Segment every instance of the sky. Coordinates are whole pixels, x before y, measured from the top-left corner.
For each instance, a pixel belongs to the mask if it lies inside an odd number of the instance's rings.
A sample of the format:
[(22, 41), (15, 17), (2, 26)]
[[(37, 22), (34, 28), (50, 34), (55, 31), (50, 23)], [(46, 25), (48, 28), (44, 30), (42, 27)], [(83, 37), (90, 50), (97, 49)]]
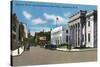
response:
[(85, 10), (89, 11), (96, 10), (97, 8), (97, 6), (93, 5), (84, 5), (74, 4), (70, 4), (54, 3), (50, 3), (36, 2), (20, 1), (13, 1), (12, 10), (12, 14), (15, 13), (16, 13), (16, 15), (18, 19), (21, 23), (26, 24), (26, 28), (28, 28), (25, 30), (30, 30), (30, 31), (34, 36), (34, 32), (38, 32), (43, 30), (45, 31), (49, 31), (49, 30), (59, 26), (67, 25), (69, 20), (69, 17), (74, 14), (81, 10)]

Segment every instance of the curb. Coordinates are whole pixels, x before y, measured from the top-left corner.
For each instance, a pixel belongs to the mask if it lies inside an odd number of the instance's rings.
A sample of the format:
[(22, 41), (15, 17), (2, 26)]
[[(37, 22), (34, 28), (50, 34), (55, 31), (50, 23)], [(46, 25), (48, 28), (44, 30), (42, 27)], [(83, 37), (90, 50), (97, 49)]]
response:
[(56, 50), (66, 52), (74, 52), (87, 51), (93, 51), (97, 50), (97, 48), (85, 49), (71, 49), (73, 50), (64, 49), (56, 48)]

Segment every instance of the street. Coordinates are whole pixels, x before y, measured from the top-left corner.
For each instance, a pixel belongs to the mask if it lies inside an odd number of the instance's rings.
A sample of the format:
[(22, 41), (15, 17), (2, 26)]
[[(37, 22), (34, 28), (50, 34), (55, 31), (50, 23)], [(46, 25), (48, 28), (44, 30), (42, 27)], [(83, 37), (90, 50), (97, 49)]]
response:
[(81, 51), (77, 52), (64, 52), (55, 50), (51, 50), (38, 47), (40, 46), (34, 47), (34, 46), (30, 48), (30, 51), (24, 51), (20, 56), (16, 56), (12, 58), (14, 59), (12, 61), (14, 66), (20, 66), (25, 65), (23, 66), (28, 65), (34, 65), (49, 64), (53, 64), (64, 63), (68, 63), (81, 62), (92, 61), (96, 61), (97, 59), (97, 51), (96, 50), (92, 51), (85, 51), (79, 52)]

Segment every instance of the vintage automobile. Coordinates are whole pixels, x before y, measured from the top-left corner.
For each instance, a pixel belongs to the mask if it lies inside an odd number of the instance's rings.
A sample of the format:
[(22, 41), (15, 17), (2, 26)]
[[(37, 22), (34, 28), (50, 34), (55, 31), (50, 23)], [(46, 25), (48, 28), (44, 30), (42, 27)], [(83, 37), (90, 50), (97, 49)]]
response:
[(57, 47), (56, 45), (52, 44), (46, 44), (44, 47), (47, 49), (55, 50)]

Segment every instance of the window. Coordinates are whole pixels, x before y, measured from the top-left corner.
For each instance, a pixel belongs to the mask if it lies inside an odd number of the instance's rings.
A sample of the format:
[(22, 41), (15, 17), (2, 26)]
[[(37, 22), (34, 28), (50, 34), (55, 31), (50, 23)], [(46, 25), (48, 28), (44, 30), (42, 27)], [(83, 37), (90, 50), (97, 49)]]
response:
[(88, 33), (88, 42), (90, 42), (90, 33)]
[(59, 39), (57, 44), (61, 44), (59, 42)]
[(88, 21), (88, 26), (90, 26), (90, 21)]
[(82, 41), (84, 42), (84, 34), (82, 37)]
[(79, 29), (80, 25), (78, 22), (78, 27)]
[(66, 30), (66, 33), (68, 33), (68, 30)]
[(56, 46), (58, 44), (56, 39)]
[(88, 20), (90, 20), (90, 17), (88, 17)]
[(66, 42), (68, 42), (68, 36), (66, 36)]

